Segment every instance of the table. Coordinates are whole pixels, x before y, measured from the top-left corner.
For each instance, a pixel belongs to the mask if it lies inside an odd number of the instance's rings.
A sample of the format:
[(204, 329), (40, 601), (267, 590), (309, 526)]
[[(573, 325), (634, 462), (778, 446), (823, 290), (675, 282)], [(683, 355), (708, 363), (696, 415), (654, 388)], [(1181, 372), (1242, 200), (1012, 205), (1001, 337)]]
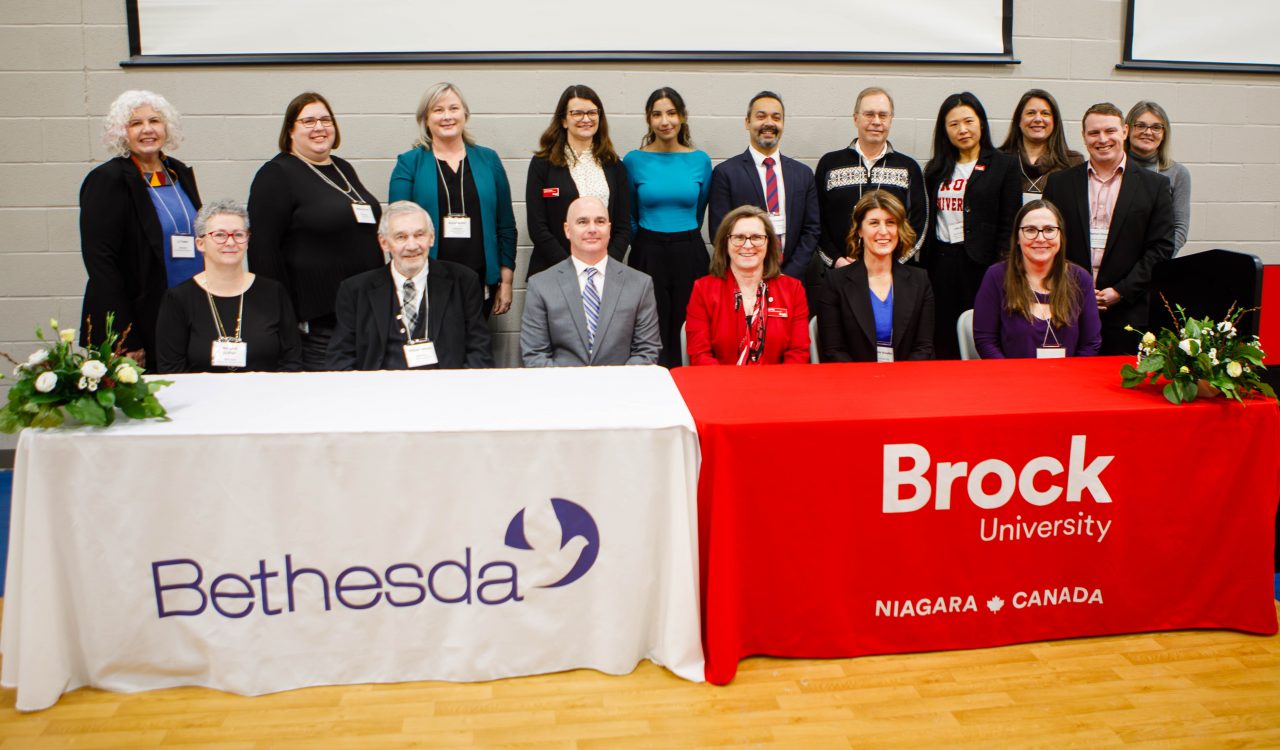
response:
[(1275, 402), (1203, 400), (1179, 407), (1167, 403), (1155, 389), (1125, 390), (1118, 373), (1127, 357), (1049, 361), (989, 361), (681, 369), (672, 373), (695, 419), (704, 455), (698, 491), (707, 681), (727, 684), (745, 656), (830, 657), (982, 647), (1046, 639), (1171, 629), (1220, 627), (1270, 635), (1278, 630), (1272, 587), (1272, 523), (1280, 490), (1277, 467), (1280, 419)]
[(186, 375), (159, 394), (173, 421), (119, 422), (110, 429), (24, 430), (17, 452), (0, 681), (17, 689), (17, 708), (29, 711), (51, 706), (63, 692), (87, 685), (122, 692), (193, 684), (251, 695), (306, 686), (432, 679), (470, 681), (587, 667), (620, 675), (647, 657), (689, 680), (702, 680), (695, 526), (698, 447), (690, 416), (665, 369), (652, 367), (528, 371)]

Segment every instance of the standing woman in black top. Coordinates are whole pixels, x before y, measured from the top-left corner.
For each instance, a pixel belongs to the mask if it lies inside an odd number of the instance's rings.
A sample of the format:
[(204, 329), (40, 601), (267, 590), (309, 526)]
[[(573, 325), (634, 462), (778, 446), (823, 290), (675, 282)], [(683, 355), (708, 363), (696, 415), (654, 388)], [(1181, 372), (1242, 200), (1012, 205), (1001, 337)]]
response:
[(1068, 148), (1059, 107), (1053, 96), (1045, 90), (1032, 88), (1023, 94), (1014, 111), (1006, 139), (999, 148), (1002, 152), (1018, 158), (1022, 180), (1023, 204), (1041, 198), (1049, 175), (1084, 162), (1081, 154)]
[(282, 283), (296, 311), (302, 333), (302, 361), (304, 370), (324, 370), (328, 340), (335, 324), (333, 312), (338, 285), (348, 277), (384, 264), (376, 230), (382, 209), (374, 196), (363, 186), (351, 164), (331, 154), (340, 144), (340, 131), (327, 100), (319, 93), (307, 92), (296, 96), (287, 107), (279, 139), (280, 153), (261, 167), (252, 183), (247, 207), (253, 232), (249, 255), (249, 270)]
[(924, 171), (926, 187), (933, 205), (926, 231), (924, 261), (934, 292), (936, 316), (934, 346), (937, 359), (958, 359), (960, 355), (956, 331), (957, 320), (963, 311), (970, 309), (987, 268), (1004, 256), (1008, 249), (1015, 216), (1021, 205), (1021, 177), (1016, 159), (994, 148), (984, 107), (973, 93), (964, 92), (948, 96), (940, 107), (935, 126), (933, 154)]
[(258, 371), (298, 371), (301, 367), (299, 335), (293, 309), (281, 284), (246, 271), (243, 262), (249, 238), (247, 210), (237, 201), (223, 200), (207, 204), (195, 218), (196, 246), (203, 260), (203, 271), (165, 293), (157, 326), (157, 366), (161, 373)]
[(80, 344), (97, 345), (104, 339), (106, 313), (114, 313), (115, 333), (130, 331), (120, 344), (137, 361), (144, 364), (147, 354), (154, 358), (156, 318), (164, 291), (186, 280), (202, 268), (194, 246), (194, 220), (201, 203), (192, 169), (163, 152), (177, 147), (182, 139), (178, 112), (161, 96), (150, 91), (133, 90), (122, 93), (110, 106), (102, 142), (117, 156), (89, 172), (81, 186), (79, 223), (83, 261), (88, 275), (80, 322)]
[(596, 196), (607, 206), (612, 226), (608, 251), (611, 258), (621, 261), (626, 253), (630, 238), (630, 196), (626, 170), (611, 143), (605, 109), (597, 93), (589, 87), (580, 84), (569, 86), (563, 91), (549, 125), (541, 137), (539, 149), (532, 159), (527, 176), (526, 195), (527, 224), (533, 247), (528, 274), (533, 275), (569, 257), (569, 243), (564, 230), (569, 205), (580, 196)]

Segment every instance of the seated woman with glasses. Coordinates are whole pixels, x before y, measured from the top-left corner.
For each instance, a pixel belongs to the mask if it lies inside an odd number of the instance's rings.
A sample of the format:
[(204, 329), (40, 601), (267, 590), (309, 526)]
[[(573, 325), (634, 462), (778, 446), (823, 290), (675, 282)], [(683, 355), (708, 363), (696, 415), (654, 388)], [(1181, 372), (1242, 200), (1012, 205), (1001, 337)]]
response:
[(569, 257), (569, 242), (564, 229), (569, 205), (580, 196), (598, 197), (607, 206), (611, 224), (608, 255), (621, 262), (626, 253), (630, 238), (630, 194), (626, 169), (611, 143), (607, 116), (600, 98), (590, 87), (579, 84), (569, 86), (563, 91), (549, 125), (541, 136), (539, 149), (532, 158), (527, 177), (525, 202), (528, 232), (533, 245), (528, 272), (529, 277)]
[(299, 371), (301, 367), (301, 347), (296, 318), (285, 288), (275, 280), (245, 271), (244, 258), (249, 238), (248, 217), (245, 207), (236, 201), (224, 200), (205, 205), (195, 217), (195, 246), (203, 258), (204, 270), (189, 280), (168, 290), (162, 300), (157, 327), (158, 370), (162, 373), (257, 371)]
[(1025, 204), (1015, 218), (1015, 229), (1008, 258), (988, 268), (976, 297), (973, 316), (973, 334), (981, 358), (1054, 358), (1097, 355), (1101, 344), (1099, 315), (1090, 272), (1067, 261), (1061, 213), (1050, 201), (1036, 200)]
[(709, 274), (695, 280), (687, 308), (685, 328), (690, 365), (809, 363), (808, 303), (800, 280), (782, 274), (780, 241), (766, 212), (755, 206), (742, 206), (728, 213), (716, 232)]
[(889, 362), (907, 360), (934, 359), (934, 296), (927, 272), (921, 268), (899, 262), (915, 244), (915, 232), (907, 220), (906, 209), (897, 197), (885, 190), (872, 190), (864, 195), (854, 207), (847, 243), (848, 264), (836, 262), (815, 302), (822, 362)]

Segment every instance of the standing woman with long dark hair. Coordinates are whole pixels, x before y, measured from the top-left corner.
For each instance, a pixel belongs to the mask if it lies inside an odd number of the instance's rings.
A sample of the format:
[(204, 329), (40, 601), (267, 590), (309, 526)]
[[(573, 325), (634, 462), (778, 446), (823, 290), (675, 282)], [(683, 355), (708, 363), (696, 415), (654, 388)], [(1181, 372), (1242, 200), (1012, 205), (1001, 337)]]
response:
[(612, 226), (608, 251), (610, 257), (622, 262), (630, 240), (630, 191), (626, 171), (611, 142), (605, 109), (597, 93), (587, 85), (570, 85), (563, 91), (549, 125), (541, 137), (539, 149), (531, 160), (527, 178), (525, 206), (528, 230), (533, 246), (528, 272), (531, 276), (569, 257), (569, 242), (564, 230), (569, 205), (580, 196), (596, 196), (607, 206)]
[(712, 167), (708, 153), (694, 148), (689, 129), (687, 110), (683, 99), (675, 90), (664, 87), (656, 90), (649, 96), (645, 108), (648, 130), (641, 143), (641, 148), (628, 153), (624, 159), (631, 190), (631, 206), (634, 234), (629, 265), (653, 277), (662, 346), (659, 363), (668, 367), (680, 366), (681, 358), (679, 340), (694, 282), (708, 272), (709, 256), (701, 233), (708, 197)]
[(937, 359), (958, 359), (960, 355), (955, 325), (961, 313), (971, 308), (987, 268), (1006, 254), (1015, 216), (1021, 205), (1021, 178), (1016, 159), (995, 149), (982, 103), (969, 91), (948, 96), (940, 107), (935, 125), (933, 154), (924, 171), (927, 190), (934, 205), (926, 235), (924, 263), (929, 272), (935, 299), (935, 353)]
[(301, 335), (303, 370), (325, 370), (327, 344), (335, 326), (334, 307), (339, 284), (350, 276), (383, 265), (383, 255), (377, 240), (377, 225), (382, 206), (360, 180), (351, 164), (333, 155), (341, 143), (339, 125), (326, 99), (317, 92), (305, 92), (295, 97), (286, 108), (278, 143), (279, 153), (259, 169), (251, 185), (247, 211), (253, 230), (248, 251), (249, 271), (282, 283), (297, 314)]
[(1083, 155), (1068, 148), (1062, 124), (1060, 109), (1054, 97), (1047, 91), (1040, 89), (1031, 89), (1024, 93), (1014, 110), (1007, 136), (1000, 148), (1002, 152), (1018, 158), (1022, 180), (1023, 204), (1040, 199), (1049, 175), (1083, 162)]

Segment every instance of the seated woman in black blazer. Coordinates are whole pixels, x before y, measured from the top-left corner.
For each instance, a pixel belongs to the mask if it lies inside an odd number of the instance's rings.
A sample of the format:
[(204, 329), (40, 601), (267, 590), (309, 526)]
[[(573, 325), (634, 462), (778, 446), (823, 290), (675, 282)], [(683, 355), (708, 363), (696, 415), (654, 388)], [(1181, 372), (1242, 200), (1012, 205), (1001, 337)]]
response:
[(626, 253), (631, 233), (630, 196), (626, 169), (612, 147), (605, 110), (597, 93), (585, 85), (571, 85), (562, 93), (548, 128), (542, 134), (539, 148), (531, 162), (527, 176), (526, 203), (528, 231), (533, 243), (528, 272), (531, 276), (569, 257), (569, 245), (564, 229), (569, 205), (580, 196), (597, 196), (608, 208), (612, 226), (608, 252), (611, 258), (621, 261)]
[(847, 245), (848, 257), (837, 260), (817, 298), (816, 304), (821, 362), (888, 362), (906, 360), (933, 359), (934, 304), (932, 288), (925, 270), (899, 262), (915, 242), (915, 233), (907, 220), (905, 208), (899, 199), (884, 190), (875, 190), (865, 194), (854, 207)]
[(247, 209), (237, 201), (225, 200), (206, 204), (195, 217), (195, 245), (203, 259), (204, 271), (167, 291), (161, 303), (157, 328), (158, 370), (163, 373), (258, 371), (299, 371), (301, 367), (301, 343), (294, 310), (284, 286), (274, 280), (245, 270), (244, 261), (249, 236)]

